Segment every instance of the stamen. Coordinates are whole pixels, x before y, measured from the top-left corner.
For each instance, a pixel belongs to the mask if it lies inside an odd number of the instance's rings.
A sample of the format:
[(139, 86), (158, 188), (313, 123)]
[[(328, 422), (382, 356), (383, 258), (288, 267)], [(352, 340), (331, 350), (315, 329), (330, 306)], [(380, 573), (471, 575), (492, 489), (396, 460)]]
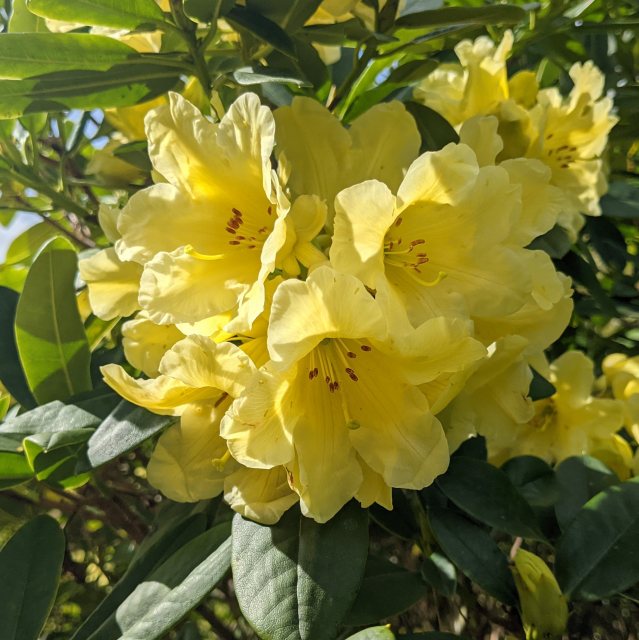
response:
[(225, 467), (231, 458), (231, 453), (227, 450), (225, 454), (219, 458), (212, 459), (212, 464), (216, 471), (220, 472), (224, 471)]

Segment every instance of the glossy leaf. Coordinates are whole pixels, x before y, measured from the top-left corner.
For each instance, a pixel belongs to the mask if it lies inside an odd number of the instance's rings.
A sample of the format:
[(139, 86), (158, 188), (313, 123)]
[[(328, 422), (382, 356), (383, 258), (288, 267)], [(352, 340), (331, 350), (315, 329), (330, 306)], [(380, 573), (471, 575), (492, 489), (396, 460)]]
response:
[(639, 534), (639, 478), (634, 478), (618, 485), (610, 487), (587, 502), (575, 517), (558, 542), (556, 552), (556, 575), (563, 592), (573, 599), (597, 600), (625, 590), (639, 580), (639, 552), (636, 545)]
[(428, 557), (424, 558), (421, 569), (422, 576), (429, 585), (446, 597), (451, 597), (456, 591), (457, 582), (455, 567), (449, 560), (439, 553), (433, 553)]
[(55, 599), (62, 566), (65, 548), (64, 535), (55, 520), (42, 514), (26, 524), (13, 536), (0, 552), (0, 619), (2, 627), (2, 637), (14, 640), (37, 640)]
[(297, 78), (284, 73), (279, 73), (269, 68), (259, 68), (243, 67), (233, 72), (233, 78), (241, 85), (246, 86), (269, 83), (292, 84), (299, 87), (306, 86), (310, 86), (308, 82), (303, 79)]
[(141, 59), (140, 55), (133, 49), (120, 41), (105, 36), (90, 34), (58, 33), (10, 33), (0, 35), (0, 78), (17, 80), (59, 71), (78, 70), (88, 70), (103, 71), (134, 58)]
[(156, 415), (123, 399), (100, 425), (89, 440), (87, 455), (92, 466), (96, 467), (109, 461), (134, 448), (149, 438), (176, 421), (176, 417)]
[(45, 432), (57, 432), (90, 428), (95, 428), (101, 421), (100, 417), (92, 412), (74, 404), (68, 404), (58, 401), (53, 401), (32, 410), (6, 420), (2, 426), (3, 433), (19, 434), (25, 436)]
[(516, 600), (515, 586), (508, 564), (508, 560), (491, 537), (482, 529), (464, 517), (451, 511), (439, 508), (429, 508), (428, 519), (433, 535), (444, 552), (460, 571), (486, 591), (506, 604), (513, 604)]
[(398, 18), (395, 23), (398, 27), (411, 28), (430, 27), (435, 26), (468, 24), (481, 25), (504, 24), (517, 24), (526, 18), (526, 11), (520, 7), (509, 5), (494, 5), (496, 6), (472, 7), (445, 7), (440, 9), (423, 11), (407, 14)]
[(74, 109), (88, 109), (127, 106), (151, 99), (175, 87), (179, 80), (180, 69), (159, 64), (118, 64), (105, 71), (90, 71), (76, 70), (52, 73), (29, 79), (0, 81), (0, 119), (14, 118), (27, 113), (36, 113)]
[(237, 28), (245, 30), (249, 32), (258, 38), (271, 45), (277, 50), (289, 56), (293, 56), (295, 52), (293, 42), (287, 33), (279, 26), (275, 23), (261, 15), (245, 7), (235, 5), (227, 15), (226, 18), (231, 25)]
[(344, 620), (345, 624), (353, 626), (372, 624), (386, 618), (403, 612), (426, 595), (430, 590), (429, 586), (423, 581), (419, 574), (405, 569), (384, 559), (371, 556), (367, 560), (365, 572), (357, 597), (352, 608)]
[(364, 629), (348, 637), (347, 640), (395, 640), (395, 636), (389, 627), (390, 626), (375, 626)]
[(2, 356), (0, 360), (0, 380), (16, 401), (26, 408), (35, 407), (35, 401), (29, 387), (20, 362), (16, 344), (14, 327), (16, 311), (19, 296), (16, 292), (5, 287), (0, 287), (0, 352)]
[(354, 601), (364, 573), (368, 548), (368, 515), (358, 504), (351, 502), (327, 523), (321, 525), (301, 515), (297, 507), (290, 509), (275, 526), (264, 526), (236, 515), (233, 522), (233, 574), (236, 593), (243, 614), (260, 637), (272, 640), (333, 640), (340, 624)]
[(447, 120), (435, 111), (423, 105), (413, 102), (407, 102), (405, 106), (414, 118), (420, 133), (422, 139), (421, 152), (431, 151), (435, 151), (440, 149), (452, 142), (456, 143), (459, 142), (459, 136)]
[(533, 456), (518, 456), (507, 461), (501, 468), (521, 495), (525, 498), (530, 505), (537, 507), (545, 507), (553, 505), (559, 497), (559, 487), (554, 471), (544, 460)]
[[(534, 513), (529, 505), (517, 491), (505, 473), (486, 462), (472, 458), (452, 457), (446, 473), (437, 479), (436, 484), (448, 498), (458, 507), (476, 519), (492, 527), (515, 536), (520, 536), (528, 538), (543, 539), (543, 535), (540, 531)], [(485, 496), (491, 496), (488, 501)]]
[(151, 25), (163, 22), (163, 15), (157, 3), (152, 0), (128, 0), (124, 3), (120, 0), (75, 0), (71, 3), (66, 0), (28, 0), (27, 5), (30, 11), (39, 16), (57, 20), (94, 26), (102, 26), (120, 29), (128, 29), (133, 30), (143, 25)]

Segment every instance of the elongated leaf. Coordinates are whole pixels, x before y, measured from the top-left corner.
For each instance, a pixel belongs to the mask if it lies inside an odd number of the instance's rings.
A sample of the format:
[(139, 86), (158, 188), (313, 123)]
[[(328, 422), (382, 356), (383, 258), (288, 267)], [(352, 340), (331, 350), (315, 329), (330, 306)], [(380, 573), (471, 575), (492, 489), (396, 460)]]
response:
[(31, 12), (42, 17), (94, 26), (103, 26), (121, 29), (135, 29), (144, 25), (152, 25), (163, 22), (163, 15), (159, 6), (152, 0), (99, 0), (74, 0), (70, 2), (66, 0), (27, 0), (28, 7)]
[(26, 0), (12, 0), (12, 9), (7, 31), (10, 33), (27, 33), (48, 32), (46, 25), (44, 20), (30, 12), (26, 6)]
[(346, 617), (345, 624), (355, 626), (374, 624), (380, 620), (403, 612), (426, 595), (430, 590), (429, 586), (422, 580), (419, 574), (405, 569), (384, 559), (372, 556), (368, 558), (363, 580), (355, 602)]
[(495, 6), (473, 7), (449, 7), (412, 13), (400, 17), (395, 21), (396, 27), (413, 28), (448, 25), (473, 24), (481, 25), (504, 24), (516, 24), (526, 19), (526, 11), (520, 7), (509, 5), (497, 5)]
[(467, 519), (451, 511), (439, 508), (429, 508), (428, 513), (429, 524), (438, 543), (448, 557), (463, 573), (486, 591), (506, 604), (514, 604), (516, 600), (515, 586), (506, 557), (488, 534), (482, 529)]
[(258, 38), (271, 45), (280, 52), (290, 56), (294, 56), (295, 51), (293, 42), (289, 36), (280, 26), (256, 12), (241, 6), (234, 6), (226, 17), (229, 23), (234, 27), (246, 30)]
[(92, 412), (73, 404), (68, 404), (58, 401), (53, 401), (15, 417), (9, 419), (2, 424), (2, 433), (20, 434), (22, 437), (43, 432), (51, 433), (72, 430), (95, 428), (101, 421), (100, 417)]
[(553, 505), (559, 499), (559, 492), (558, 483), (553, 470), (544, 460), (533, 456), (518, 456), (507, 461), (501, 468), (519, 492), (531, 506), (546, 507)]
[(10, 452), (2, 451), (0, 454), (0, 480), (3, 488), (20, 484), (34, 476), (34, 473), (23, 453), (17, 452)]
[[(141, 584), (118, 609), (119, 626), (122, 630), (121, 640), (154, 640), (161, 637), (176, 624), (208, 594), (229, 570), (231, 561), (231, 543), (227, 523), (217, 526), (194, 539), (179, 552), (165, 563), (151, 576), (149, 581)], [(199, 562), (188, 574), (176, 584), (176, 577), (194, 558)], [(101, 637), (99, 633), (94, 636), (96, 640)]]
[(21, 362), (31, 390), (38, 403), (64, 399), (92, 388), (89, 371), (90, 355), (88, 344), (75, 299), (74, 283), (77, 266), (77, 256), (71, 244), (63, 238), (55, 238), (47, 244), (32, 265), (17, 306), (16, 317), (16, 341)]
[(61, 571), (65, 545), (64, 535), (55, 520), (42, 514), (24, 525), (5, 546), (0, 553), (0, 618), (3, 638), (19, 640), (37, 640), (54, 601)]
[(238, 84), (246, 86), (269, 83), (291, 84), (299, 87), (311, 85), (306, 80), (294, 77), (286, 73), (280, 73), (269, 68), (259, 68), (253, 69), (250, 67), (243, 67), (233, 72), (233, 77)]
[(350, 503), (328, 522), (321, 525), (301, 515), (297, 506), (288, 511), (277, 524), (269, 527), (235, 516), (233, 524), (233, 572), (236, 592), (240, 606), (246, 618), (261, 638), (272, 640), (333, 640), (342, 620), (354, 601), (364, 572), (368, 547), (368, 515), (356, 503)]
[(430, 556), (425, 558), (422, 564), (421, 571), (422, 576), (429, 585), (446, 597), (451, 597), (455, 593), (457, 585), (457, 578), (454, 565), (446, 558), (442, 555), (437, 553), (432, 553)]
[[(539, 539), (543, 539), (543, 535), (540, 531), (534, 513), (529, 505), (517, 491), (504, 472), (484, 461), (471, 458), (453, 457), (446, 473), (437, 479), (437, 485), (450, 500), (469, 515), (490, 526), (515, 536)], [(485, 499), (488, 494), (490, 500)]]
[(145, 440), (176, 421), (174, 416), (161, 416), (154, 414), (143, 408), (122, 400), (100, 425), (96, 431), (89, 440), (87, 455), (92, 466), (96, 467), (115, 458), (140, 444)]
[(0, 360), (0, 380), (15, 400), (27, 409), (36, 405), (30, 390), (19, 359), (16, 343), (14, 325), (19, 295), (15, 292), (5, 287), (0, 287), (0, 352), (2, 356)]
[(29, 228), (15, 238), (9, 247), (6, 255), (5, 264), (15, 264), (23, 262), (30, 262), (44, 243), (60, 233), (52, 225), (45, 222), (41, 222)]
[(29, 113), (38, 113), (71, 109), (88, 109), (126, 106), (149, 100), (171, 89), (179, 82), (180, 70), (172, 66), (165, 66), (158, 64), (120, 64), (112, 67), (107, 71), (96, 71), (76, 70), (46, 74), (41, 76), (22, 80), (10, 80), (0, 81), (0, 119), (14, 118)]
[(610, 487), (587, 502), (574, 519), (558, 542), (556, 553), (556, 575), (563, 592), (568, 596), (576, 599), (597, 600), (624, 590), (639, 581), (639, 552), (637, 546), (639, 535), (639, 478), (633, 478), (618, 485)]
[(146, 538), (135, 554), (125, 574), (76, 631), (71, 640), (86, 640), (94, 634), (108, 619), (112, 619), (111, 624), (115, 624), (115, 612), (137, 586), (146, 580), (148, 576), (174, 553), (185, 545), (196, 536), (204, 532), (207, 518), (201, 513), (187, 518), (169, 527), (162, 527), (152, 535)]
[(134, 49), (119, 41), (105, 36), (89, 34), (23, 33), (0, 34), (0, 78), (9, 79), (21, 79), (58, 71), (79, 70), (107, 70), (113, 66), (135, 58), (141, 61), (141, 57)]

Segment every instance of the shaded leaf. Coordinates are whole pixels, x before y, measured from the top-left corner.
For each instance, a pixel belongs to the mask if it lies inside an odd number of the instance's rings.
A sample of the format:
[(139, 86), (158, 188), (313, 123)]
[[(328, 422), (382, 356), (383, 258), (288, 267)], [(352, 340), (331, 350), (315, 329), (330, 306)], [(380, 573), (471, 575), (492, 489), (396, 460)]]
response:
[(447, 25), (474, 24), (481, 25), (504, 24), (515, 24), (525, 20), (527, 13), (523, 8), (512, 5), (494, 5), (496, 6), (473, 7), (445, 7), (440, 9), (421, 11), (400, 16), (395, 23), (397, 27), (414, 28)]
[(413, 102), (407, 102), (405, 105), (407, 109), (415, 119), (418, 128), (422, 139), (421, 152), (432, 151), (436, 151), (442, 148), (451, 142), (455, 143), (459, 142), (459, 137), (454, 129), (445, 118), (435, 111), (423, 105)]
[(295, 51), (293, 42), (287, 33), (279, 26), (275, 23), (261, 15), (245, 7), (239, 6), (234, 6), (225, 17), (229, 23), (234, 27), (246, 30), (258, 38), (271, 45), (280, 52), (290, 56), (294, 56)]
[(74, 285), (77, 266), (77, 256), (71, 244), (63, 238), (56, 238), (47, 243), (32, 265), (17, 306), (15, 325), (17, 348), (27, 381), (36, 400), (41, 404), (55, 400), (62, 400), (92, 388), (89, 372), (90, 354), (87, 340), (76, 303)]

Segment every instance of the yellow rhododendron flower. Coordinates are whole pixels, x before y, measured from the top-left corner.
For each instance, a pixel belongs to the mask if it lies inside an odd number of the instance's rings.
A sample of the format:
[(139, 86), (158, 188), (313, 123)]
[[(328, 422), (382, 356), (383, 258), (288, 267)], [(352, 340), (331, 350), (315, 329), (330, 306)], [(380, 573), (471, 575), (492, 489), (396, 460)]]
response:
[(522, 621), (527, 640), (558, 640), (566, 630), (568, 618), (568, 608), (566, 599), (561, 590), (553, 573), (542, 559), (534, 554), (519, 548), (514, 558), (514, 565), (512, 571), (519, 597)]
[[(502, 318), (521, 310), (533, 291), (534, 278), (529, 267), (536, 253), (519, 246), (513, 233), (520, 215), (521, 203), (520, 186), (511, 184), (507, 170), (493, 166), (480, 167), (472, 150), (464, 144), (450, 144), (440, 151), (422, 154), (410, 167), (395, 196), (383, 183), (368, 181), (340, 192), (336, 199), (335, 232), (330, 252), (331, 263), (338, 269), (356, 275), (386, 303), (386, 313), (392, 313), (403, 306), (414, 326), (429, 316), (468, 314), (473, 318)], [(548, 268), (549, 277), (557, 276), (548, 255), (538, 255)]]
[(505, 433), (503, 440), (497, 437), (494, 441), (495, 458), (502, 460), (519, 455), (534, 455), (550, 462), (558, 462), (570, 456), (592, 454), (603, 449), (615, 450), (619, 447), (614, 436), (623, 424), (623, 407), (621, 401), (604, 398), (596, 398), (591, 395), (595, 380), (592, 361), (580, 351), (567, 351), (550, 365), (550, 381), (557, 390), (552, 396), (534, 402), (535, 414), (529, 422), (511, 434)]
[(448, 451), (441, 426), (429, 410), (428, 401), (418, 387), (443, 374), (461, 370), (483, 355), (484, 348), (469, 336), (466, 322), (437, 318), (429, 321), (407, 335), (390, 335), (381, 308), (359, 280), (321, 265), (305, 281), (287, 280), (278, 287), (274, 295), (268, 337), (270, 360), (222, 420), (221, 431), (234, 458), (248, 467), (267, 469), (282, 465), (288, 469), (290, 486), (299, 494), (303, 513), (322, 523), (330, 518), (355, 495), (365, 506), (376, 501), (390, 508), (390, 487), (421, 488), (431, 483), (448, 465)]
[(231, 343), (218, 344), (202, 336), (190, 336), (176, 343), (163, 357), (159, 365), (160, 376), (146, 380), (138, 380), (131, 377), (118, 365), (105, 365), (101, 370), (106, 382), (124, 398), (161, 415), (173, 415), (181, 417), (179, 423), (171, 427), (160, 437), (148, 467), (148, 481), (170, 498), (177, 501), (194, 501), (213, 497), (222, 491), (225, 476), (238, 467), (229, 456), (226, 443), (219, 435), (219, 422), (234, 398), (239, 396), (256, 371), (249, 357)]
[(602, 369), (615, 398), (623, 402), (624, 412), (624, 425), (633, 436), (639, 443), (639, 356), (629, 357), (623, 354), (615, 353), (608, 356), (602, 361)]
[(607, 189), (601, 158), (609, 132), (618, 119), (610, 114), (613, 106), (610, 98), (602, 97), (604, 76), (591, 62), (574, 64), (569, 72), (574, 86), (568, 97), (564, 99), (556, 88), (539, 90), (532, 71), (523, 71), (508, 79), (506, 61), (513, 45), (513, 34), (508, 30), (498, 47), (486, 36), (461, 42), (454, 48), (461, 64), (444, 64), (429, 75), (415, 90), (416, 99), (437, 111), (457, 128), (475, 116), (495, 115), (499, 122), (499, 133), (505, 143), (499, 153), (500, 160), (524, 157), (539, 159), (552, 170), (552, 183), (563, 190), (566, 199), (558, 222), (574, 237), (583, 223), (579, 214), (600, 215), (599, 198)]
[(143, 265), (139, 296), (140, 305), (154, 322), (160, 324), (193, 323), (240, 306), (248, 327), (264, 308), (264, 280), (274, 270), (278, 252), (285, 244), (287, 204), (269, 166), (274, 140), (274, 123), (270, 110), (260, 104), (256, 94), (245, 94), (236, 100), (219, 124), (211, 123), (190, 103), (176, 93), (170, 93), (169, 104), (150, 112), (146, 120), (150, 156), (155, 168), (167, 181), (137, 192), (125, 206), (118, 220), (119, 239), (115, 246), (119, 257)]

